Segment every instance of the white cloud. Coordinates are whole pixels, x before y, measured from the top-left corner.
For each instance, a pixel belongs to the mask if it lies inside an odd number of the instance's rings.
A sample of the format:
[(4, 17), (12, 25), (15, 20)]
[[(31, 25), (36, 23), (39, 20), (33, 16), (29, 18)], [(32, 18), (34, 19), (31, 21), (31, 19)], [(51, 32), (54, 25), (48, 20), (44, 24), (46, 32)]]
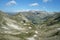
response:
[(12, 0), (6, 3), (7, 6), (16, 5), (17, 4), (15, 0)]
[(29, 6), (39, 6), (39, 4), (37, 3), (31, 3), (33, 4), (29, 4)]
[(48, 2), (50, 0), (43, 0), (43, 2)]

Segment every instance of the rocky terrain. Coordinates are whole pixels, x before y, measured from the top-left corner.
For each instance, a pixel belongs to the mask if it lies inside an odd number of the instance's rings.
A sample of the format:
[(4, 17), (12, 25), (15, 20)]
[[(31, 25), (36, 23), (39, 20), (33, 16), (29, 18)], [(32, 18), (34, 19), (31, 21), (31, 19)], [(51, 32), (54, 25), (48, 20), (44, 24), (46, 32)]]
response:
[(0, 11), (0, 40), (60, 40), (60, 12), (48, 13), (50, 12), (40, 11), (36, 11), (32, 12), (34, 11), (24, 12), (20, 12), (13, 15), (8, 15), (7, 13)]

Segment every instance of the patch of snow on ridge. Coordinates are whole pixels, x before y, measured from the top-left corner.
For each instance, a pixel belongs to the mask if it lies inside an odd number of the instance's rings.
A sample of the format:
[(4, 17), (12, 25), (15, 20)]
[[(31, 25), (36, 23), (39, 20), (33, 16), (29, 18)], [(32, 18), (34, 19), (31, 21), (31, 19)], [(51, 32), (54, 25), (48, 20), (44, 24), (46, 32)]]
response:
[[(4, 19), (8, 22), (12, 22), (16, 23), (16, 21), (11, 19), (7, 17), (6, 19), (4, 16)], [(8, 20), (7, 21), (7, 19), (8, 19)]]
[(57, 28), (57, 30), (60, 30), (60, 28)]
[(16, 24), (12, 23), (6, 23), (8, 26), (14, 29), (20, 30), (24, 30), (24, 28), (20, 27)]
[(38, 31), (35, 31), (36, 34), (38, 34)]
[(16, 34), (20, 34), (20, 32), (16, 32), (8, 31), (4, 31), (4, 33), (16, 35)]
[(37, 37), (36, 33), (34, 36), (35, 37)]
[(4, 27), (1, 28), (8, 29), (10, 28)]
[(18, 26), (12, 23), (7, 23), (7, 25), (13, 28), (18, 29), (19, 29)]
[(32, 27), (29, 27), (29, 29), (32, 29)]
[(35, 40), (34, 37), (29, 37), (31, 38), (27, 38), (27, 40)]

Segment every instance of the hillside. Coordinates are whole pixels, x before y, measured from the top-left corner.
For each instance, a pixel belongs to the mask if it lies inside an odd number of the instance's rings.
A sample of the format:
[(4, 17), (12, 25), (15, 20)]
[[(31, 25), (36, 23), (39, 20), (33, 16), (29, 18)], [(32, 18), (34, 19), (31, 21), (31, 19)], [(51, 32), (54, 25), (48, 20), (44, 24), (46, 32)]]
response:
[(52, 13), (54, 14), (43, 11), (37, 11), (31, 12), (33, 11), (25, 12), (20, 12), (14, 15), (9, 15), (4, 12), (0, 11), (0, 40), (60, 40), (60, 12), (56, 12)]

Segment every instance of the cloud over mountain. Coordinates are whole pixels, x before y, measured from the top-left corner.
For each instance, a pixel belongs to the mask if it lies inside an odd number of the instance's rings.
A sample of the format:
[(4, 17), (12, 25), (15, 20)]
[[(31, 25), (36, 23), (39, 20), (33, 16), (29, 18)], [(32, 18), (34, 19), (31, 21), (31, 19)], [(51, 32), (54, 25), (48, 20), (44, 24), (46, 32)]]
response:
[(45, 3), (51, 0), (43, 0), (44, 3), (45, 1)]
[(31, 3), (33, 4), (29, 4), (29, 6), (39, 6), (39, 4), (37, 3)]
[(7, 6), (16, 5), (17, 4), (15, 0), (12, 0), (6, 3)]

